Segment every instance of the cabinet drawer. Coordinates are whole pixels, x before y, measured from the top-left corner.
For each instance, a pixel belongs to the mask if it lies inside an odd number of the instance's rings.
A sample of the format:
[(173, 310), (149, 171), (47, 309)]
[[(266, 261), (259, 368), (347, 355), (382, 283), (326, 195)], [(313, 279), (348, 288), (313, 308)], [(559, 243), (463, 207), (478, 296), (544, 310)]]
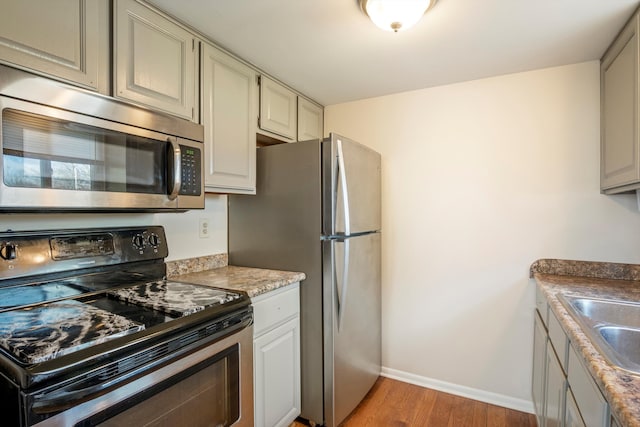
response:
[(261, 295), (253, 299), (254, 319), (254, 336), (258, 336), (286, 320), (299, 314), (299, 285), (296, 284), (282, 289)]
[(607, 403), (590, 374), (583, 365), (572, 344), (569, 348), (568, 379), (574, 398), (585, 425), (589, 426), (609, 426), (609, 412)]
[(548, 307), (546, 298), (538, 286), (536, 286), (536, 307), (542, 319), (545, 330), (548, 326)]

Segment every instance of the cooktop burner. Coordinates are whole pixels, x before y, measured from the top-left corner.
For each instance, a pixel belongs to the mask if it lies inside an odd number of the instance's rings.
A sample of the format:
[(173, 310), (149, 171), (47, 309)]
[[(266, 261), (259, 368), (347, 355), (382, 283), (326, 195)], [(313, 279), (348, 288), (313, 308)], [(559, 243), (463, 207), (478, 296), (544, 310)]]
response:
[(131, 287), (108, 290), (109, 295), (124, 301), (132, 303), (177, 316), (184, 316), (201, 311), (208, 307), (227, 303), (240, 298), (240, 294), (229, 292), (219, 289), (186, 283), (162, 280)]
[(143, 330), (145, 326), (124, 317), (75, 300), (65, 300), (33, 307), (29, 307), (0, 313), (0, 345), (25, 363), (40, 363), (99, 343)]
[(28, 305), (65, 298), (81, 294), (88, 291), (86, 289), (66, 281), (55, 281), (53, 282), (3, 288), (0, 288), (0, 310), (3, 309)]

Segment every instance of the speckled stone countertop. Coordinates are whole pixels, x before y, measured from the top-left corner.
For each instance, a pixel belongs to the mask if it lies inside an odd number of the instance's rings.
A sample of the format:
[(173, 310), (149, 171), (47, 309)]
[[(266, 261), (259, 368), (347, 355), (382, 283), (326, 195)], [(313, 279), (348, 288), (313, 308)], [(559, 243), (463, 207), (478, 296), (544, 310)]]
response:
[(640, 269), (637, 265), (555, 260), (539, 260), (531, 267), (531, 275), (544, 295), (578, 353), (584, 360), (587, 367), (609, 404), (613, 415), (624, 426), (640, 426), (640, 375), (631, 374), (608, 363), (557, 298), (560, 294), (613, 299), (640, 302), (640, 283), (637, 279)]
[(251, 298), (303, 280), (306, 278), (305, 273), (234, 266), (227, 266), (226, 254), (187, 260), (175, 261), (167, 263), (167, 277), (172, 280), (246, 292)]

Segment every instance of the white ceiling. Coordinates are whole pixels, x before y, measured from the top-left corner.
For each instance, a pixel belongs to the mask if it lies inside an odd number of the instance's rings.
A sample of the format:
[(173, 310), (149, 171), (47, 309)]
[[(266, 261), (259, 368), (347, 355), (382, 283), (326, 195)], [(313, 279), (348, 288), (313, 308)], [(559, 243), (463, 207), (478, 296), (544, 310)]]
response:
[(598, 59), (640, 2), (633, 0), (440, 0), (414, 28), (400, 33), (385, 32), (374, 26), (360, 10), (356, 0), (149, 0), (153, 4), (208, 36), (218, 44), (322, 104), (327, 105), (405, 91), (499, 75)]

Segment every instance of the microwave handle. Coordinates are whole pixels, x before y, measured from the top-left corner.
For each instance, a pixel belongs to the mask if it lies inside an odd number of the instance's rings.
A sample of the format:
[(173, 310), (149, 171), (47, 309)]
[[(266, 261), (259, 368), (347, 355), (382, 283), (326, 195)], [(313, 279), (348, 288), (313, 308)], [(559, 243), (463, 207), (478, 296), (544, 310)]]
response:
[(175, 200), (179, 193), (181, 185), (181, 151), (180, 146), (175, 138), (170, 137), (168, 140), (170, 150), (168, 154), (168, 196), (169, 200)]

